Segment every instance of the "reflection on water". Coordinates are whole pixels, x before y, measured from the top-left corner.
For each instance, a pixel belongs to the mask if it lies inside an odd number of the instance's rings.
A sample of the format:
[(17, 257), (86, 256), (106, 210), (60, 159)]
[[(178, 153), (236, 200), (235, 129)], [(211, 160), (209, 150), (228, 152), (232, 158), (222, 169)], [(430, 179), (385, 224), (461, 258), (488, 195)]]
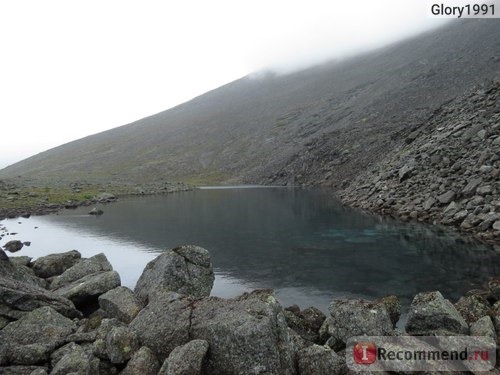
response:
[(405, 306), (418, 291), (439, 289), (448, 298), (455, 299), (470, 289), (482, 285), (489, 276), (498, 274), (500, 258), (491, 248), (465, 240), (456, 234), (430, 227), (374, 217), (342, 206), (331, 197), (331, 192), (320, 190), (288, 189), (207, 189), (164, 196), (124, 199), (115, 204), (102, 207), (105, 215), (98, 217), (87, 216), (88, 207), (65, 211), (58, 215), (3, 221), (9, 230), (20, 234), (3, 238), (3, 242), (15, 238), (32, 241), (32, 246), (18, 253), (34, 256), (77, 248), (86, 256), (103, 251), (121, 275), (123, 284), (133, 287), (145, 264), (162, 250), (181, 244), (194, 244), (207, 248), (211, 253), (217, 276), (213, 294), (228, 297), (249, 289), (259, 287), (275, 288), (284, 305), (295, 303), (303, 306), (316, 305), (324, 310), (332, 298), (340, 296), (360, 296), (372, 298), (392, 294), (402, 297)]

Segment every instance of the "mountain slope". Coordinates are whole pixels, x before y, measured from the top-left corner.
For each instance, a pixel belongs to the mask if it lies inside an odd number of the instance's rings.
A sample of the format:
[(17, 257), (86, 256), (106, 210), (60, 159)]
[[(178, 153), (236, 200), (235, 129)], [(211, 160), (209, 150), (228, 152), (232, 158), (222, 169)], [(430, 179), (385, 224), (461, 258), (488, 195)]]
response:
[(214, 90), (177, 107), (130, 124), (72, 142), (47, 151), (0, 170), (0, 178), (22, 178), (40, 182), (84, 180), (91, 182), (152, 182), (163, 179), (205, 183), (225, 182), (290, 183), (323, 184), (337, 187), (344, 180), (350, 180), (369, 165), (381, 159), (431, 115), (435, 109), (478, 83), (496, 76), (500, 71), (500, 23), (495, 20), (464, 20), (415, 38), (342, 62), (334, 62), (285, 76), (268, 75), (257, 78), (246, 77)]

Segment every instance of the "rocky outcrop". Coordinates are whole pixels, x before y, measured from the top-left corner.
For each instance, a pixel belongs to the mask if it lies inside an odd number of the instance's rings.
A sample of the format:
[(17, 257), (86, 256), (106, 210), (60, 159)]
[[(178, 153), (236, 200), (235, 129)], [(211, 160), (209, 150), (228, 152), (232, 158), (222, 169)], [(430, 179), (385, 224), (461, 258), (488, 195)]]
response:
[(196, 297), (201, 297), (210, 295), (214, 280), (214, 276), (213, 269), (208, 251), (200, 247), (190, 245), (175, 248), (167, 251), (147, 264), (135, 287), (135, 293), (139, 301), (144, 305), (147, 303), (151, 291), (158, 288)]
[(496, 82), (483, 89), (476, 89), (442, 106), (425, 122), (411, 130), (418, 134), (368, 171), (359, 175), (347, 188), (339, 193), (343, 202), (356, 207), (409, 220), (415, 220), (451, 226), (490, 242), (500, 242), (500, 82)]
[[(230, 299), (206, 296), (182, 294), (160, 286), (149, 289), (147, 305), (143, 308), (136, 300), (134, 293), (126, 287), (116, 287), (93, 297), (99, 300), (100, 309), (91, 311), (77, 303), (78, 311), (70, 300), (57, 295), (57, 291), (81, 288), (91, 295), (97, 278), (113, 275), (104, 256), (100, 255), (89, 259), (82, 259), (58, 276), (47, 278), (68, 283), (53, 291), (0, 276), (0, 373), (29, 374), (33, 371), (49, 374), (155, 375), (206, 374), (247, 374), (266, 373), (307, 375), (328, 373), (339, 374), (348, 373), (344, 348), (349, 337), (363, 335), (402, 335), (394, 328), (401, 311), (401, 303), (395, 295), (373, 301), (341, 298), (331, 302), (327, 316), (313, 306), (302, 310), (296, 305), (283, 309), (271, 290), (258, 290)], [(406, 329), (409, 335), (460, 335), (487, 336), (495, 341), (500, 330), (500, 308), (497, 279), (491, 279), (486, 289), (471, 291), (454, 305), (438, 292), (419, 293), (412, 302)], [(158, 273), (158, 284), (151, 275), (151, 285), (160, 285), (164, 275)], [(86, 270), (96, 271), (90, 275), (79, 277)], [(190, 281), (194, 286), (198, 281), (194, 273)], [(203, 281), (207, 274), (199, 272), (199, 276)], [(203, 263), (193, 258), (191, 262)]]

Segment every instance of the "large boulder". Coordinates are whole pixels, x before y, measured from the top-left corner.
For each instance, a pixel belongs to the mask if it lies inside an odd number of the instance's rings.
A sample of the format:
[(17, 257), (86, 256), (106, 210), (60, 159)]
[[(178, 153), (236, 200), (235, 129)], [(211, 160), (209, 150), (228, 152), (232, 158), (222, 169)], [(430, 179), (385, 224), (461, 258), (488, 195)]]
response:
[(206, 297), (198, 300), (169, 291), (156, 290), (151, 296), (148, 304), (129, 325), (137, 334), (142, 345), (150, 347), (162, 363), (176, 347), (183, 345), (194, 339), (206, 340), (210, 347), (207, 357), (206, 373), (229, 374), (239, 374), (270, 373), (291, 374), (295, 372), (293, 363), (294, 347), (290, 339), (282, 309), (271, 290), (260, 290), (245, 294), (235, 299), (225, 299), (214, 297)]
[(134, 353), (124, 369), (121, 373), (121, 375), (157, 375), (160, 368), (159, 362), (153, 352), (147, 347), (143, 345), (138, 351)]
[(290, 339), (282, 307), (277, 301), (272, 290), (257, 290), (250, 293), (246, 293), (234, 299), (227, 300), (215, 297), (204, 298), (194, 303), (194, 307), (191, 315), (190, 338), (202, 339), (207, 341), (210, 347), (207, 358), (206, 372), (220, 374), (250, 374), (261, 373), (294, 374), (295, 370), (293, 363), (294, 347)]
[(38, 258), (33, 263), (32, 268), (36, 276), (44, 278), (47, 278), (60, 275), (65, 271), (77, 263), (81, 258), (81, 254), (75, 250), (64, 252), (65, 253), (52, 254)]
[(204, 340), (192, 340), (186, 344), (175, 348), (170, 354), (159, 371), (158, 375), (201, 375), (203, 372), (203, 367), (206, 355), (210, 345)]
[(190, 321), (193, 301), (188, 297), (169, 291), (158, 290), (153, 293), (149, 303), (132, 321), (129, 326), (138, 335), (141, 344), (150, 348), (161, 362), (165, 360), (173, 349), (188, 342), (189, 338)]
[(99, 305), (100, 307), (108, 317), (114, 317), (127, 324), (131, 322), (134, 317), (138, 314), (141, 308), (132, 290), (122, 286), (117, 287), (117, 288), (110, 290), (104, 294), (100, 295), (98, 298)]
[(31, 268), (25, 266), (21, 264), (7, 260), (0, 260), (0, 276), (12, 279), (21, 282), (42, 287), (42, 289), (46, 287), (47, 283), (46, 281), (36, 276)]
[(0, 365), (5, 364), (10, 364), (29, 365), (47, 362), (50, 354), (54, 349), (64, 343), (67, 336), (76, 331), (76, 324), (70, 319), (66, 318), (50, 307), (43, 307), (34, 310), (27, 314), (19, 320), (10, 323), (0, 331)]
[(156, 288), (160, 288), (182, 294), (198, 297), (209, 296), (215, 279), (209, 253), (206, 249), (192, 245), (186, 245), (169, 250), (148, 263), (138, 281), (135, 288), (135, 293), (139, 301), (144, 305), (147, 303), (150, 292)]
[(444, 298), (440, 292), (436, 291), (432, 292), (423, 292), (416, 295), (412, 302), (408, 316), (408, 320), (406, 324), (406, 332), (411, 335), (429, 336), (436, 335), (465, 335), (469, 333), (468, 325), (464, 319), (450, 301)]
[(88, 275), (109, 271), (113, 269), (111, 265), (104, 254), (100, 253), (90, 258), (81, 260), (66, 270), (60, 275), (53, 278), (50, 283), (50, 289), (57, 289), (70, 284)]
[(98, 297), (102, 294), (119, 286), (121, 282), (119, 274), (115, 271), (107, 271), (99, 273), (85, 276), (69, 284), (57, 289), (54, 289), (53, 292), (71, 300), (78, 306), (83, 306), (87, 304), (96, 302)]
[(0, 277), (0, 315), (3, 313), (12, 319), (16, 319), (28, 312), (41, 307), (48, 306), (65, 316), (71, 318), (80, 317), (81, 313), (77, 310), (72, 302), (65, 298), (47, 290), (37, 286), (24, 283), (4, 277)]
[(393, 324), (385, 304), (378, 301), (371, 301), (360, 299), (349, 299), (341, 298), (331, 302), (329, 309), (330, 316), (325, 321), (321, 330), (327, 332), (327, 336), (329, 335), (345, 344), (350, 337), (363, 335), (376, 336), (390, 335), (393, 331)]
[(346, 371), (345, 359), (337, 354), (328, 347), (316, 345), (313, 345), (301, 350), (297, 354), (299, 374), (301, 375), (318, 374), (340, 374)]

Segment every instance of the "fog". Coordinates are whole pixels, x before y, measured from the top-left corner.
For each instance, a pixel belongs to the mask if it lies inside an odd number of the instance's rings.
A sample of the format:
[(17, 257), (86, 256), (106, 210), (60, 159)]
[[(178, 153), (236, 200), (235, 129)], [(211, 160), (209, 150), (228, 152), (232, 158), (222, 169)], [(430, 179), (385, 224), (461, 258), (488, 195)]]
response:
[(22, 0), (0, 3), (0, 25), (2, 56), (0, 60), (0, 121), (1, 127), (0, 168), (29, 156), (70, 141), (133, 121), (164, 110), (245, 75), (265, 70), (270, 70), (283, 74), (333, 59), (344, 58), (402, 39), (441, 25), (444, 19), (432, 19), (427, 16), (426, 2), (422, 0), (359, 0), (355, 2), (311, 0), (307, 1), (189, 0), (180, 2), (111, 0), (107, 1)]

